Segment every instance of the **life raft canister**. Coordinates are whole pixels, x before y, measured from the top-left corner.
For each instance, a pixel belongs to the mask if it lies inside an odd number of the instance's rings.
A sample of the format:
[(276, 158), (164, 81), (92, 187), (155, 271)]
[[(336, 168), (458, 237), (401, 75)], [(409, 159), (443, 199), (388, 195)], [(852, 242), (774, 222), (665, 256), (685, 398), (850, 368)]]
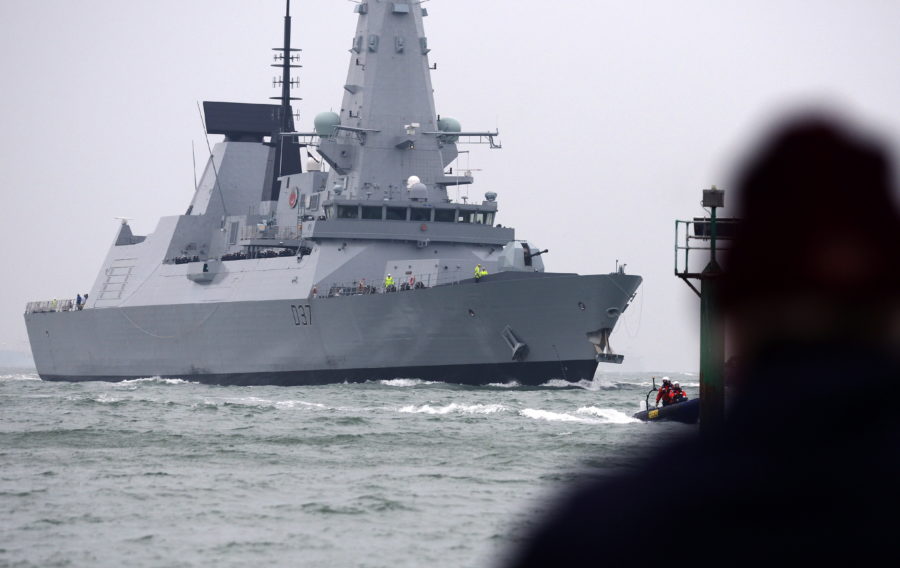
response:
[(289, 196), (289, 206), (294, 209), (297, 205), (299, 196), (297, 189), (296, 188), (291, 190), (291, 192)]

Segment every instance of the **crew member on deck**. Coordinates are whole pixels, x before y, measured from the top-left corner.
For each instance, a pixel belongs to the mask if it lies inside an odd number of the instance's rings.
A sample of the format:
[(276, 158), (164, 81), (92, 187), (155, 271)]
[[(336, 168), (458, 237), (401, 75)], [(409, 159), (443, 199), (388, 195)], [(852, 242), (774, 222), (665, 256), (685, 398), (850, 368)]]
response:
[(662, 386), (658, 390), (656, 398), (656, 404), (658, 407), (661, 401), (664, 407), (669, 404), (669, 395), (672, 388), (672, 384), (670, 378), (664, 378), (662, 381)]
[(391, 274), (388, 274), (385, 279), (384, 284), (385, 291), (393, 291), (395, 284), (394, 280)]
[(675, 381), (672, 385), (672, 389), (670, 394), (671, 402), (672, 404), (686, 401), (687, 397), (686, 393), (682, 390), (678, 381)]
[(482, 277), (488, 275), (488, 271), (483, 268), (481, 264), (477, 264), (474, 271), (475, 283), (479, 282)]

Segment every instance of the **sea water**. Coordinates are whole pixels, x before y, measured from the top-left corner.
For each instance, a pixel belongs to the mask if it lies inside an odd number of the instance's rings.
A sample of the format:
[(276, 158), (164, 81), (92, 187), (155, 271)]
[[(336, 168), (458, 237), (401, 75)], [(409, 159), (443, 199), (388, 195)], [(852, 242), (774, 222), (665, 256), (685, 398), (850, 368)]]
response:
[(550, 379), (540, 387), (523, 387), (511, 382), (473, 388), (410, 378), (312, 387), (221, 387), (155, 377), (121, 382), (42, 382), (33, 371), (0, 370), (0, 566), (300, 566), (419, 567), (497, 566), (539, 524), (567, 484), (586, 476), (602, 476), (635, 468), (658, 441), (696, 427), (669, 423), (642, 423), (632, 419), (651, 386), (651, 376), (679, 379), (691, 397), (697, 394), (697, 377), (678, 373), (602, 373), (592, 381), (573, 383)]

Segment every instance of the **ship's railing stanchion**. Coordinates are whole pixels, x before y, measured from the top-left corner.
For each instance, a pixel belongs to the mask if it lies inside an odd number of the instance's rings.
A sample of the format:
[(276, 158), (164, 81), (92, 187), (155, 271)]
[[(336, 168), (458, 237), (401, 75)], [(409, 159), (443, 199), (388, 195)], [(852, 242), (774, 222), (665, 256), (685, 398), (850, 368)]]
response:
[[(313, 286), (315, 293), (311, 293), (311, 297), (322, 298), (377, 294), (399, 292), (431, 288), (432, 276), (429, 274), (423, 277), (419, 275), (411, 275), (415, 279), (411, 284), (409, 279), (395, 283), (393, 289), (389, 291), (385, 289), (382, 277), (367, 278), (351, 281), (336, 281), (326, 285), (320, 283)], [(440, 278), (435, 285), (440, 285)]]
[(75, 299), (61, 299), (63, 300), (33, 301), (26, 303), (25, 314), (38, 313), (76, 311), (76, 303)]

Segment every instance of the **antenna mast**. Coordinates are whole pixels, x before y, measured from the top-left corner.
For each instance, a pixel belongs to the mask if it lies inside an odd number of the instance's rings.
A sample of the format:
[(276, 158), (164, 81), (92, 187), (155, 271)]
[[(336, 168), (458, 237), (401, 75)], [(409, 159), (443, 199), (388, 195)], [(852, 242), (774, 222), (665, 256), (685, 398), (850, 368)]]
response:
[(274, 63), (272, 67), (281, 68), (283, 76), (273, 78), (273, 86), (281, 86), (281, 95), (270, 99), (280, 100), (282, 109), (281, 122), (281, 132), (288, 132), (292, 130), (291, 113), (291, 100), (301, 100), (300, 98), (291, 96), (291, 89), (299, 85), (299, 79), (291, 79), (291, 69), (303, 67), (295, 62), (299, 61), (299, 55), (294, 53), (302, 50), (291, 47), (291, 29), (290, 0), (286, 0), (286, 14), (284, 20), (284, 39), (282, 47), (272, 49), (277, 52), (273, 57)]

